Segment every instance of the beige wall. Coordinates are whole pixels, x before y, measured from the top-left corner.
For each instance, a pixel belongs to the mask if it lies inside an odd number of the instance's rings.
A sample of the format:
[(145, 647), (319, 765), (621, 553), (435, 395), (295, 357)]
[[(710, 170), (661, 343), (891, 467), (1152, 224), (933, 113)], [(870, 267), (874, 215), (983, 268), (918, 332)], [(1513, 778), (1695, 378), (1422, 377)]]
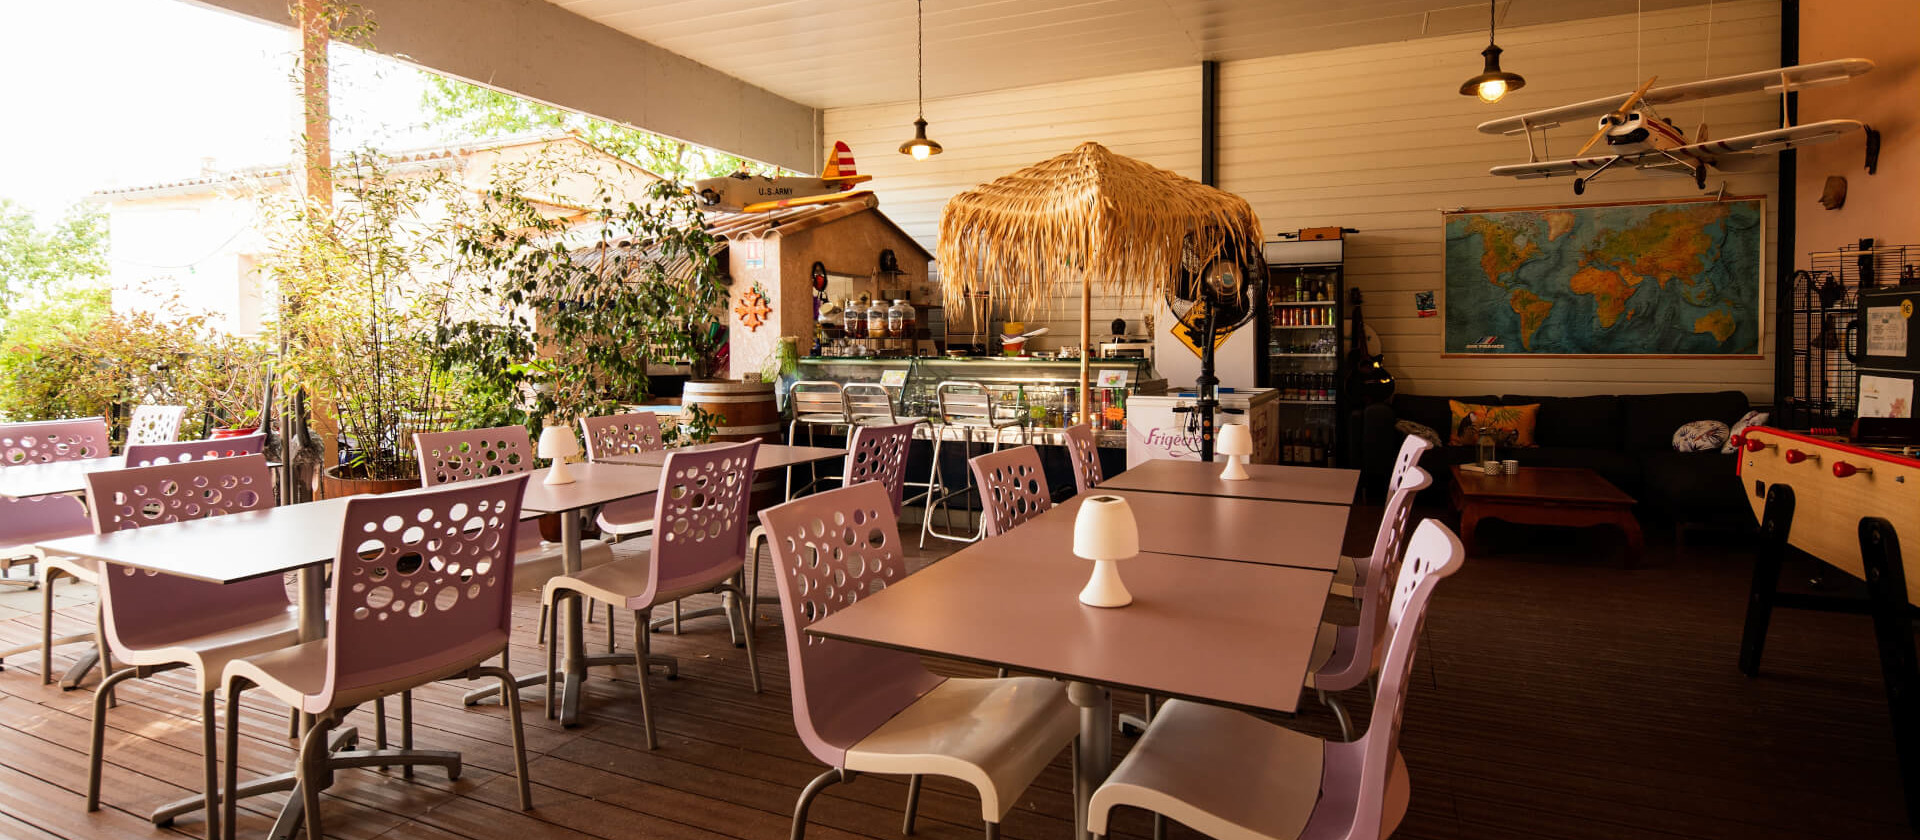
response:
[[(1526, 75), (1529, 86), (1495, 107), (1456, 94), (1460, 80), (1479, 70), (1481, 35), (1439, 38), (1227, 63), (1221, 72), (1219, 185), (1252, 200), (1268, 232), (1337, 224), (1361, 229), (1349, 244), (1350, 281), (1367, 293), (1369, 321), (1383, 334), (1390, 366), (1408, 392), (1436, 394), (1516, 390), (1575, 394), (1740, 388), (1759, 400), (1772, 398), (1769, 360), (1600, 360), (1440, 359), (1440, 320), (1414, 318), (1413, 291), (1443, 288), (1440, 210), (1575, 202), (1568, 180), (1517, 182), (1487, 176), (1487, 167), (1526, 158), (1521, 139), (1479, 135), (1472, 127), (1488, 118), (1629, 90), (1650, 74), (1674, 82), (1778, 66), (1779, 5), (1771, 0), (1714, 3), (1710, 50), (1706, 6), (1507, 30), (1499, 36), (1507, 68)], [(911, 132), (912, 104), (824, 111), (824, 140), (848, 140), (890, 217), (932, 249), (941, 205), (956, 192), (1091, 141), (1196, 178), (1199, 160), (1199, 69), (1194, 67), (928, 101), (929, 134), (947, 146), (947, 154), (919, 163), (890, 151)], [(1696, 195), (1688, 180), (1622, 173), (1595, 184), (1582, 201), (1618, 201)], [(1772, 99), (1715, 103), (1705, 115), (1719, 137), (1774, 126)], [(1711, 178), (1710, 188), (1726, 181), (1730, 193), (1775, 195), (1776, 170), (1770, 158), (1759, 171)], [(1139, 302), (1097, 300), (1094, 323), (1140, 316)], [(1048, 323), (1060, 334), (1077, 331), (1077, 303), (1063, 298), (1052, 306)], [(1569, 125), (1550, 138), (1555, 153), (1571, 152), (1587, 133)], [(1691, 133), (1703, 114), (1693, 105), (1666, 114)], [(1772, 214), (1770, 207), (1766, 300), (1772, 301)]]
[[(1863, 141), (1857, 137), (1798, 151), (1796, 243), (1800, 267), (1808, 267), (1807, 252), (1833, 249), (1872, 236), (1882, 244), (1920, 244), (1920, 86), (1920, 3), (1915, 0), (1801, 0), (1800, 61), (1807, 62), (1860, 56), (1877, 62), (1876, 70), (1847, 84), (1811, 90), (1800, 94), (1798, 116), (1803, 123), (1827, 119), (1856, 119), (1867, 123), (1883, 133), (1878, 175), (1867, 175), (1863, 165)], [(1845, 207), (1830, 212), (1817, 204), (1828, 175), (1847, 177), (1850, 187)]]

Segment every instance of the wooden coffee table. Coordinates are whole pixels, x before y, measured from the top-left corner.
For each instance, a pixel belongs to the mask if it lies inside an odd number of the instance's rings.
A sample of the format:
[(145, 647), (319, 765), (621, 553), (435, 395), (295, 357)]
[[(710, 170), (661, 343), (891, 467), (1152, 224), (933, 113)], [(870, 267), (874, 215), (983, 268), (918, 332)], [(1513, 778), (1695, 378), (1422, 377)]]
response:
[(1622, 529), (1627, 541), (1626, 567), (1636, 565), (1644, 549), (1643, 533), (1631, 510), (1636, 501), (1593, 471), (1585, 468), (1522, 467), (1516, 475), (1489, 476), (1454, 465), (1450, 468), (1453, 480), (1451, 496), (1461, 518), (1460, 538), (1471, 548), (1480, 519), (1493, 518), (1515, 523), (1573, 527), (1611, 525)]

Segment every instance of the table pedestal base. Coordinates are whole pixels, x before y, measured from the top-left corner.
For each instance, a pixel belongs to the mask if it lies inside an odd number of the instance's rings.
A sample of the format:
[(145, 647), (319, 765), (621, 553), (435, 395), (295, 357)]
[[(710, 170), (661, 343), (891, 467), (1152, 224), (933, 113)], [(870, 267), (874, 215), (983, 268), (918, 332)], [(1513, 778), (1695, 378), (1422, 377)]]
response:
[[(582, 667), (577, 671), (571, 670), (564, 675), (558, 718), (564, 727), (578, 726), (579, 711), (583, 693), (582, 689), (587, 667), (630, 665), (634, 664), (634, 656), (630, 654), (597, 654), (583, 657)], [(646, 658), (649, 670), (654, 667), (663, 667), (669, 680), (677, 679), (679, 673), (677, 659), (669, 655), (648, 654)], [(549, 718), (554, 717), (554, 710), (549, 707)], [(640, 678), (645, 679), (647, 675), (641, 673)]]
[(1093, 793), (1108, 775), (1112, 749), (1111, 735), (1113, 728), (1111, 693), (1105, 687), (1072, 681), (1068, 686), (1068, 697), (1080, 710), (1080, 731), (1076, 749), (1074, 786), (1076, 839), (1088, 840), (1088, 807)]

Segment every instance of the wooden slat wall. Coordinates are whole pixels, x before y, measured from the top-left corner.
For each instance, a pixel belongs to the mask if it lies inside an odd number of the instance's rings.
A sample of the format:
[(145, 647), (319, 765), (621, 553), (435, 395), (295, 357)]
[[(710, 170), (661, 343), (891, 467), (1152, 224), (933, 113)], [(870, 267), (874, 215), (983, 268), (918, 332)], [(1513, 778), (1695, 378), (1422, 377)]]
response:
[[(1779, 6), (1770, 0), (1743, 1), (1508, 30), (1500, 34), (1505, 67), (1528, 77), (1529, 86), (1496, 107), (1456, 94), (1459, 81), (1477, 70), (1484, 41), (1476, 34), (1227, 63), (1221, 67), (1220, 186), (1251, 199), (1269, 231), (1336, 224), (1360, 229), (1348, 246), (1351, 283), (1368, 294), (1368, 319), (1384, 338), (1389, 362), (1405, 391), (1433, 394), (1503, 392), (1524, 381), (1529, 393), (1597, 393), (1740, 388), (1759, 401), (1772, 399), (1771, 360), (1442, 359), (1440, 318), (1415, 318), (1412, 291), (1443, 290), (1440, 210), (1573, 203), (1570, 180), (1520, 182), (1488, 176), (1489, 166), (1525, 159), (1521, 139), (1480, 135), (1472, 127), (1491, 117), (1629, 90), (1650, 74), (1675, 82), (1777, 66)], [(930, 134), (950, 151), (919, 164), (892, 151), (911, 132), (912, 103), (825, 111), (825, 138), (851, 142), (863, 172), (871, 172), (885, 212), (932, 249), (941, 205), (953, 193), (1096, 138), (1117, 151), (1197, 177), (1199, 74), (1197, 67), (929, 101)], [(1622, 172), (1602, 179), (1580, 200), (1613, 201), (1697, 195), (1688, 180)], [(1776, 101), (1760, 97), (1714, 104), (1705, 112), (1712, 136), (1730, 136), (1776, 125)], [(1772, 301), (1775, 167), (1769, 158), (1757, 171), (1713, 176), (1708, 185), (1769, 198), (1764, 301)], [(1095, 322), (1138, 317), (1139, 304), (1096, 299)], [(1066, 335), (1078, 328), (1075, 307), (1057, 300), (1049, 324)], [(1570, 154), (1587, 132), (1570, 125), (1555, 132), (1550, 151)], [(1702, 120), (1702, 107), (1688, 104), (1665, 113), (1691, 134)]]

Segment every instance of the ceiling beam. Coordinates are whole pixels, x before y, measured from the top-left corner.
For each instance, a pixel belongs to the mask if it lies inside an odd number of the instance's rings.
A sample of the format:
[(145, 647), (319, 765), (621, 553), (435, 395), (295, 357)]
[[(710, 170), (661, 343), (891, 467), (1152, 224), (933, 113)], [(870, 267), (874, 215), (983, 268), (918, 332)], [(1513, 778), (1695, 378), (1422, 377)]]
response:
[[(431, 70), (532, 99), (799, 172), (817, 171), (822, 155), (817, 115), (813, 109), (540, 0), (358, 0), (378, 25), (372, 46), (380, 52)], [(286, 0), (188, 0), (289, 28), (293, 26)]]

